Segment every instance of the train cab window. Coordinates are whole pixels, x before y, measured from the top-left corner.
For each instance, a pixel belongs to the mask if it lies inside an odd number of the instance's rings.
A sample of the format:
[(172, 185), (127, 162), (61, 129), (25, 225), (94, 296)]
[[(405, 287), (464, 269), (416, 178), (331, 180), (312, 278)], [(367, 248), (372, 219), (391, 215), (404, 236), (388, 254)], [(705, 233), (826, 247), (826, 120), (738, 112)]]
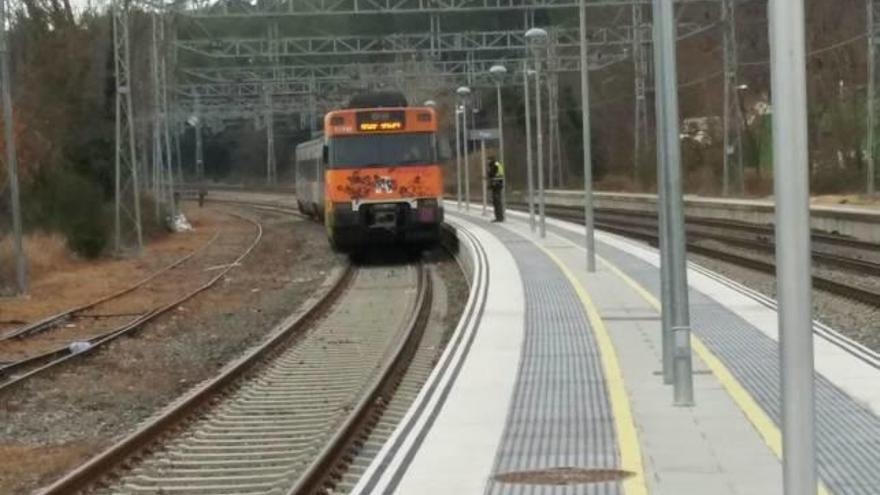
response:
[(401, 165), (412, 165), (436, 163), (436, 150), (435, 135), (431, 133), (402, 133), (398, 134), (381, 134), (346, 136), (339, 136), (331, 138), (329, 144), (329, 168), (338, 168)]

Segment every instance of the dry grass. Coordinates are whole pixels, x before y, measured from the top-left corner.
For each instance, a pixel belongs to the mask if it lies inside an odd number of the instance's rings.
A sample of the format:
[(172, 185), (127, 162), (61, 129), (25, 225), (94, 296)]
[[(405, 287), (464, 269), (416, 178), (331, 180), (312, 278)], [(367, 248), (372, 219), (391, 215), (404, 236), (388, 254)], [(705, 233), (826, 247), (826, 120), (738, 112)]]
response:
[[(24, 243), (29, 275), (32, 279), (37, 279), (53, 271), (63, 270), (76, 264), (76, 260), (67, 247), (63, 236), (53, 233), (37, 232), (25, 236)], [(4, 283), (14, 280), (14, 248), (11, 236), (6, 236), (0, 242), (0, 278)]]

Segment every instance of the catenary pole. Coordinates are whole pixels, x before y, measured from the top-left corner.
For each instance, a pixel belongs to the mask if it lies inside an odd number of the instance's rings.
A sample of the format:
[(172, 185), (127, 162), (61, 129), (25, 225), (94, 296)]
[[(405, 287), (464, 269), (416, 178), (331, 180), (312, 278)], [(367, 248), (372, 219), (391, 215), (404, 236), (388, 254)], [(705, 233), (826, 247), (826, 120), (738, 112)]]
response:
[(595, 243), (594, 232), (592, 162), (591, 145), (590, 108), (588, 49), (586, 35), (586, 0), (579, 0), (579, 35), (580, 57), (580, 77), (583, 155), (585, 235), (586, 263), (588, 272), (594, 272), (596, 267)]
[(666, 220), (669, 239), (672, 299), (671, 317), (673, 348), (673, 373), (674, 403), (678, 406), (693, 406), (693, 385), (688, 291), (681, 163), (679, 133), (678, 89), (676, 66), (676, 31), (673, 2), (666, 0), (654, 0), (655, 15), (660, 31), (660, 45), (656, 48), (661, 50), (664, 64), (662, 92), (658, 95), (663, 101), (663, 126), (659, 130), (665, 140), (666, 166), (664, 200), (668, 209)]
[(656, 116), (657, 190), (658, 233), (660, 256), (661, 301), (662, 363), (663, 381), (670, 386), (673, 382), (672, 364), (673, 360), (672, 315), (671, 254), (669, 240), (668, 219), (668, 203), (665, 198), (667, 161), (666, 146), (666, 141), (660, 132), (666, 122), (664, 100), (660, 97), (664, 92), (664, 73), (666, 69), (666, 63), (663, 57), (664, 51), (660, 49), (661, 43), (661, 32), (655, 10), (653, 23), (654, 55), (655, 108)]
[(23, 244), (23, 235), (17, 167), (17, 156), (14, 129), (11, 88), (9, 45), (8, 45), (6, 0), (0, 0), (0, 44), (0, 74), (3, 96), (4, 137), (6, 146), (7, 171), (9, 180), (15, 260), (16, 286), (18, 294), (23, 294), (27, 292), (27, 267)]
[(809, 191), (807, 125), (806, 68), (804, 30), (804, 6), (802, 0), (789, 1), (771, 0), (769, 6), (770, 35), (774, 184), (776, 201), (775, 222), (777, 286), (781, 370), (784, 495), (799, 495), (816, 492), (814, 371), (811, 305), (811, 244), (809, 220)]

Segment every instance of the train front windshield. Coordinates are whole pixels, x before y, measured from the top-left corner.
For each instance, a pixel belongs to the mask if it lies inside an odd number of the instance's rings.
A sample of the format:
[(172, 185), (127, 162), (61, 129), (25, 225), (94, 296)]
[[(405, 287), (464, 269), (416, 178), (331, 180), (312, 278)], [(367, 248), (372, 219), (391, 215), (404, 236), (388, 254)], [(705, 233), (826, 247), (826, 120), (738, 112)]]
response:
[(334, 137), (329, 140), (329, 168), (338, 168), (409, 165), (436, 163), (436, 151), (435, 134), (426, 132), (424, 133), (407, 133), (340, 136)]

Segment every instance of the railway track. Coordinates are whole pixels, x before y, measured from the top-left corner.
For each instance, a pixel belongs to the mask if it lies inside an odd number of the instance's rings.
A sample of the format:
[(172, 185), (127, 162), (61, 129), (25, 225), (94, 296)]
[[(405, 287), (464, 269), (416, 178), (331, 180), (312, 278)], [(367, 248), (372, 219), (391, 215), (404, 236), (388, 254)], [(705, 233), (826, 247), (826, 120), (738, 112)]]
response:
[(141, 429), (42, 492), (48, 495), (86, 491), (93, 493), (312, 493), (320, 490), (352, 440), (398, 384), (416, 352), (431, 307), (432, 295), (430, 278), (421, 262), (349, 267), (307, 305), (307, 309), (283, 322), (266, 342), (243, 357), (219, 375), (144, 425)]
[[(820, 236), (814, 235), (812, 258), (815, 262), (865, 275), (880, 276), (880, 263), (864, 259), (860, 256), (874, 255), (880, 246), (853, 239), (853, 244), (846, 244), (848, 239), (824, 234)], [(689, 220), (687, 227), (687, 237), (697, 240), (710, 240), (772, 255), (776, 254), (773, 233), (767, 234), (765, 226), (756, 226), (755, 230), (748, 231), (738, 222), (728, 222), (713, 220), (707, 224), (693, 223)], [(605, 214), (597, 215), (597, 221), (601, 221), (604, 225), (613, 225), (632, 229), (653, 230), (657, 228), (656, 220), (649, 217), (632, 218), (616, 213), (611, 215)], [(853, 256), (845, 256), (831, 252), (829, 244), (850, 249)], [(737, 231), (740, 235), (730, 234)]]
[(251, 232), (243, 232), (238, 236), (222, 236), (218, 233), (199, 249), (179, 259), (127, 288), (84, 305), (76, 307), (7, 333), (0, 340), (0, 392), (31, 377), (89, 352), (139, 328), (214, 285), (243, 260), (255, 248), (262, 238), (262, 225), (257, 221), (241, 215), (230, 213), (253, 227)]
[[(773, 252), (772, 238), (763, 241), (754, 241), (729, 235), (698, 232), (689, 229), (687, 247), (689, 252), (706, 256), (743, 267), (771, 274), (775, 273), (776, 267), (774, 263), (764, 260), (701, 244), (699, 240), (711, 240), (769, 253)], [(595, 224), (597, 228), (620, 235), (645, 241), (655, 246), (658, 242), (656, 219), (652, 223), (628, 221), (598, 212)], [(880, 306), (880, 292), (820, 275), (812, 275), (813, 287), (833, 294), (874, 306)], [(863, 274), (880, 276), (880, 263), (813, 250), (814, 260), (854, 271)], [(545, 208), (548, 216), (583, 224), (584, 218), (582, 209), (553, 206)], [(877, 245), (826, 234), (817, 234), (823, 242), (840, 246), (866, 249), (870, 246), (876, 249)], [(747, 232), (749, 228), (737, 222), (726, 222), (719, 220), (701, 220), (700, 224), (720, 228), (728, 227), (738, 231)], [(755, 226), (752, 232), (767, 236), (773, 231), (769, 226)], [(636, 215), (641, 218), (653, 218), (648, 215)], [(688, 219), (689, 227), (695, 221)], [(523, 205), (514, 205), (519, 210)], [(814, 232), (814, 239), (818, 236)]]

